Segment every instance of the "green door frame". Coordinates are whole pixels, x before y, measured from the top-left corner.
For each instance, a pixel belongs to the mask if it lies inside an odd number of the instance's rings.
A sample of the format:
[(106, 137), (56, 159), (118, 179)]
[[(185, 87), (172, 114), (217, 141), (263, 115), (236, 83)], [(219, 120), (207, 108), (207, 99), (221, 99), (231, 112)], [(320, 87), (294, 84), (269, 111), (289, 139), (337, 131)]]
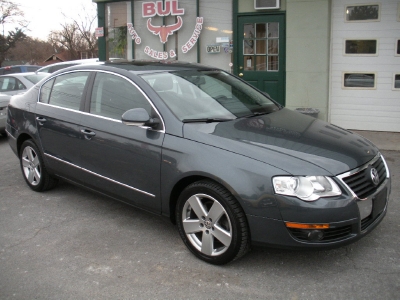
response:
[[(280, 51), (281, 53), (279, 66), (283, 72), (282, 81), (282, 88), (281, 92), (282, 94), (281, 101), (279, 101), (282, 105), (286, 105), (286, 13), (281, 11), (267, 12), (245, 13), (238, 13), (238, 1), (233, 0), (233, 5), (233, 43), (234, 47), (233, 56), (233, 73), (238, 76), (240, 72), (239, 67), (240, 66), (239, 59), (239, 52), (238, 47), (242, 47), (241, 41), (243, 40), (239, 36), (239, 17), (251, 17), (272, 16), (276, 15), (283, 16), (284, 21), (284, 27), (279, 33), (283, 35), (282, 40), (284, 45), (280, 45)], [(263, 92), (268, 92), (267, 90)]]

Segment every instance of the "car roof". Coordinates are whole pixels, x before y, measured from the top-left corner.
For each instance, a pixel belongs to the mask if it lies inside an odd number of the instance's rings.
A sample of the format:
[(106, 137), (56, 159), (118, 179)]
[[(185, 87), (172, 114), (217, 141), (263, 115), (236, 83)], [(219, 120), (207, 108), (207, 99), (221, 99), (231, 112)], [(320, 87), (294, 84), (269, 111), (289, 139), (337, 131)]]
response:
[(102, 67), (111, 68), (116, 68), (136, 73), (163, 72), (175, 71), (184, 70), (208, 70), (212, 69), (215, 70), (219, 68), (202, 65), (197, 63), (193, 63), (178, 61), (171, 61), (137, 60), (128, 60), (118, 59), (102, 62), (100, 62), (89, 65), (88, 64), (70, 67), (63, 70), (84, 69), (90, 67), (94, 67), (94, 69), (102, 69)]

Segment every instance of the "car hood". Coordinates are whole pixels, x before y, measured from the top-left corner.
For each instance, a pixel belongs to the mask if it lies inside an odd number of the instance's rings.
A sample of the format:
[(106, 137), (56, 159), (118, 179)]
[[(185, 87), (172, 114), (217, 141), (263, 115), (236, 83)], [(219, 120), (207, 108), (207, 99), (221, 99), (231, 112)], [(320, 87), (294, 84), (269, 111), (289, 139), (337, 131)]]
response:
[(279, 111), (266, 115), (238, 119), (226, 122), (212, 123), (190, 123), (184, 124), (183, 134), (184, 138), (217, 147), (261, 161), (274, 166), (294, 175), (336, 175), (346, 172), (366, 163), (378, 154), (378, 149), (368, 140), (356, 134), (326, 122), (284, 108)]

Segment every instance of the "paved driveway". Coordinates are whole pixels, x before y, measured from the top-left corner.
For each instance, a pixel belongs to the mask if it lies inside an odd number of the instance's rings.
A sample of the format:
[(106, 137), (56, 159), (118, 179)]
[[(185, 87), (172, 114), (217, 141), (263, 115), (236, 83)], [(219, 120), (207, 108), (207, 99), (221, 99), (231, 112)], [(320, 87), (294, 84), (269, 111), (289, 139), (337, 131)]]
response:
[(228, 265), (219, 267), (203, 263), (188, 252), (180, 239), (176, 227), (167, 220), (63, 182), (54, 190), (44, 193), (37, 193), (30, 190), (25, 183), (20, 172), (19, 163), (9, 147), (6, 139), (0, 136), (0, 299), (319, 299), (399, 299), (400, 291), (400, 184), (400, 152), (383, 151), (391, 170), (393, 187), (389, 212), (377, 229), (368, 236), (352, 245), (329, 251), (295, 251), (264, 249), (254, 249), (243, 258)]

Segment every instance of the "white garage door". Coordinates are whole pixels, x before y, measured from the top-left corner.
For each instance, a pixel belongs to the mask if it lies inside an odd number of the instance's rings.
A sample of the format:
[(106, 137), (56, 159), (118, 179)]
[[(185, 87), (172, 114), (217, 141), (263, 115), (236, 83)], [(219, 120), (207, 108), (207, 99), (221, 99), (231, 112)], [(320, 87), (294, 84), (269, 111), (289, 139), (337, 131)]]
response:
[(332, 41), (330, 85), (331, 89), (330, 102), (330, 121), (335, 124), (348, 129), (400, 132), (400, 2), (396, 0), (388, 0), (376, 2), (353, 0), (334, 0), (332, 4)]

